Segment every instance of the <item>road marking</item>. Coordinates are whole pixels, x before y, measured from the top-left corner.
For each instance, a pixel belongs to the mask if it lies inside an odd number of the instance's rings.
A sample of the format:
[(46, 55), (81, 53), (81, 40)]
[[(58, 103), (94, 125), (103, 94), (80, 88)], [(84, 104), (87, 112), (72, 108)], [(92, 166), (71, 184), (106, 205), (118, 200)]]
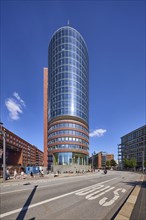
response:
[(75, 194), (78, 195), (82, 196), (94, 191), (103, 187), (104, 187), (104, 185), (100, 185), (96, 187), (91, 187), (80, 191), (77, 193)]
[[(86, 196), (86, 199), (91, 200), (93, 200), (101, 196), (102, 194), (103, 196), (106, 192), (110, 191), (116, 187), (114, 187), (108, 188), (111, 186), (108, 186), (103, 189), (110, 188), (101, 193), (97, 195), (96, 194), (101, 191), (102, 191), (104, 190), (100, 190), (98, 191), (93, 193)], [(94, 197), (94, 195), (95, 195), (95, 196)]]
[[(28, 190), (32, 190), (35, 185), (37, 185), (37, 182), (36, 182), (34, 183), (32, 184), (34, 185), (28, 185), (32, 187), (30, 187), (25, 189), (17, 190), (9, 191), (5, 192), (1, 192), (0, 195), (1, 195), (5, 194), (3, 195), (11, 193), (20, 192)], [(53, 185), (37, 186), (39, 187), (36, 189), (46, 188), (50, 186), (53, 186), (62, 184), (63, 183), (57, 184), (59, 183), (53, 183)], [(24, 184), (23, 185), (24, 187)]]
[(106, 200), (109, 199), (105, 197), (99, 201), (99, 204), (103, 206), (109, 206), (113, 204), (120, 196), (118, 192), (119, 191), (123, 192), (122, 193), (126, 192), (126, 190), (122, 188), (119, 188), (117, 189), (113, 192), (115, 196), (109, 201), (107, 203)]
[[(17, 213), (21, 211), (24, 211), (31, 208), (47, 203), (48, 203), (55, 200), (65, 197), (69, 195), (75, 194), (80, 191), (84, 189), (89, 188), (89, 187), (85, 187), (85, 188), (73, 191), (69, 193), (64, 194), (50, 199), (45, 200), (41, 202), (36, 203), (29, 206), (24, 206), (26, 207), (21, 208), (11, 211), (1, 214), (0, 213), (0, 218), (1, 218)], [(115, 178), (101, 182), (102, 183), (95, 184), (91, 186), (90, 187), (95, 186), (108, 182), (112, 181), (118, 178), (117, 176), (116, 178)]]
[[(13, 191), (8, 191), (8, 192), (1, 192), (0, 195), (4, 194), (5, 195), (5, 194), (9, 194), (9, 193), (22, 192), (22, 191), (26, 191), (26, 190), (32, 190), (33, 188), (37, 184), (31, 185), (32, 186), (26, 189), (14, 190)], [(48, 187), (48, 185), (47, 186), (38, 186), (38, 189), (41, 189), (41, 188), (47, 188)], [(56, 185), (54, 184), (54, 185)], [(30, 185), (29, 185), (30, 186)]]
[(5, 192), (1, 192), (0, 195), (11, 193), (18, 192), (20, 192), (32, 189), (33, 188), (28, 188), (26, 189), (17, 190), (13, 191)]
[[(85, 198), (89, 200), (93, 200), (98, 198), (99, 197), (103, 195), (107, 192), (111, 191), (111, 190), (116, 188), (114, 187), (113, 187), (101, 185), (98, 184), (98, 186), (91, 186), (85, 189), (83, 189), (76, 193), (76, 195), (81, 196), (83, 196), (88, 195)], [(106, 197), (102, 198), (99, 202), (100, 205), (105, 206), (109, 206), (113, 204), (120, 196), (118, 192), (119, 191), (123, 192), (122, 193), (126, 192), (126, 190), (122, 188), (119, 188), (113, 191), (114, 195), (114, 197), (109, 201), (105, 201), (109, 198)], [(105, 192), (102, 192), (103, 191)], [(103, 193), (100, 193), (101, 192)]]

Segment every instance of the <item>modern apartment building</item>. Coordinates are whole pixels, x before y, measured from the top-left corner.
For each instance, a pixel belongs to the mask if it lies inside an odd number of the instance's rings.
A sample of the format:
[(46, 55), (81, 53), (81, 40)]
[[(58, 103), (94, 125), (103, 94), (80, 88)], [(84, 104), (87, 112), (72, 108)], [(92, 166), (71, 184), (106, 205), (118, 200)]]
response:
[(135, 158), (137, 162), (137, 167), (143, 167), (144, 160), (145, 162), (146, 160), (146, 125), (143, 126), (121, 137), (121, 144), (118, 145), (118, 162), (120, 166), (121, 164), (121, 168), (124, 168), (124, 159), (130, 159)]
[[(58, 29), (53, 35), (50, 42), (48, 51), (48, 77), (44, 77), (44, 96), (46, 96), (44, 103), (44, 153), (44, 160), (48, 162), (48, 166), (49, 170), (52, 165), (88, 165), (89, 145), (88, 111), (88, 72), (88, 53), (86, 44), (80, 33), (75, 29), (69, 26), (65, 26)], [(44, 75), (47, 75), (47, 70), (45, 67), (44, 71)], [(46, 126), (46, 120), (48, 120), (48, 124)], [(46, 101), (48, 110), (46, 110)]]
[[(5, 130), (6, 144), (6, 165), (9, 166), (21, 166), (25, 167), (29, 165), (29, 166), (34, 165), (39, 166), (43, 166), (43, 152), (40, 150), (35, 146), (29, 143), (12, 132), (5, 128), (2, 128)], [(3, 144), (2, 135), (0, 135), (0, 163), (2, 167), (3, 161)]]

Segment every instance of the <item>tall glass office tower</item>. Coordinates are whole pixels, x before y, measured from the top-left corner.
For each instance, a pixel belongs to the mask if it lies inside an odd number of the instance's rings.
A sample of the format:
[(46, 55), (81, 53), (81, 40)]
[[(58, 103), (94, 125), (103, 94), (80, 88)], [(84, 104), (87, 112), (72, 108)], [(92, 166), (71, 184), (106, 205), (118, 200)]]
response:
[(88, 53), (86, 44), (83, 38), (79, 32), (73, 28), (69, 26), (64, 26), (57, 30), (53, 35), (50, 42), (48, 50), (48, 120), (48, 144), (49, 166), (53, 162), (54, 165), (70, 165), (74, 164), (83, 165), (87, 165), (88, 163), (89, 140), (88, 121), (88, 75)]

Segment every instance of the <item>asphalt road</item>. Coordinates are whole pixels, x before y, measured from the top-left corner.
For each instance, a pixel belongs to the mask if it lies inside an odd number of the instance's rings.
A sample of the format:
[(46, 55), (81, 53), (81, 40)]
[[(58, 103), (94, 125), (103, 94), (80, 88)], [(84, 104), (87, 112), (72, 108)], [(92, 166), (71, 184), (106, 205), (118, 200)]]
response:
[(37, 219), (41, 220), (45, 219), (49, 220), (64, 220), (93, 219), (106, 219), (108, 220), (112, 218), (115, 213), (123, 203), (133, 188), (136, 182), (139, 178), (139, 174), (132, 173), (126, 172), (112, 171), (108, 171), (106, 175), (101, 171), (100, 173), (96, 173), (88, 175), (59, 178), (49, 179), (41, 182), (37, 180), (35, 181), (29, 181), (28, 183), (17, 185), (18, 184), (2, 185), (0, 195), (1, 199), (1, 205), (0, 203), (1, 213), (0, 218), (4, 220), (10, 220), (14, 219), (18, 220), (27, 219), (35, 220)]

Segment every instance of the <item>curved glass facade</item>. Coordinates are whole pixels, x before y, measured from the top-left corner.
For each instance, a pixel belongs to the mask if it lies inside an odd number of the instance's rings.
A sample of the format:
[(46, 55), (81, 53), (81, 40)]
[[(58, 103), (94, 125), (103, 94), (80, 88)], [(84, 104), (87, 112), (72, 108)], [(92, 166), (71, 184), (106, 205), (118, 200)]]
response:
[(48, 67), (49, 71), (49, 107), (48, 105), (49, 113), (49, 120), (50, 120), (58, 116), (66, 115), (79, 117), (87, 123), (88, 123), (88, 57), (87, 48), (85, 42), (79, 32), (71, 27), (67, 26), (61, 28), (55, 32), (53, 36), (49, 45), (49, 63)]
[(88, 54), (86, 44), (83, 38), (79, 32), (73, 28), (68, 26), (66, 26), (57, 30), (53, 35), (50, 42), (48, 51), (49, 57), (48, 70), (49, 74), (48, 77), (49, 81), (48, 86), (48, 120), (49, 124), (48, 131), (48, 152), (53, 158), (53, 164), (60, 165), (72, 165), (70, 164), (86, 165), (88, 164), (89, 146), (88, 121)]
[(60, 131), (56, 131), (50, 134), (48, 137), (49, 138), (60, 135), (69, 134), (78, 136), (82, 136), (84, 138), (88, 139), (88, 136), (81, 132), (73, 130), (58, 130)]
[(54, 164), (65, 165), (70, 165), (75, 164), (82, 165), (86, 165), (88, 164), (87, 157), (85, 155), (81, 154), (71, 153), (73, 152), (68, 152), (66, 153), (55, 153), (54, 156)]
[(50, 132), (50, 131), (60, 128), (74, 128), (84, 131), (88, 134), (88, 130), (84, 127), (78, 124), (74, 123), (70, 123), (64, 122), (66, 123), (59, 123), (51, 126), (48, 131)]
[(76, 150), (74, 149), (79, 150), (83, 150), (87, 152), (89, 149), (87, 147), (76, 145), (78, 144), (61, 144), (57, 145), (53, 145), (52, 148), (50, 145), (49, 150), (50, 151), (58, 149), (66, 149), (66, 152), (68, 148), (69, 149)]

